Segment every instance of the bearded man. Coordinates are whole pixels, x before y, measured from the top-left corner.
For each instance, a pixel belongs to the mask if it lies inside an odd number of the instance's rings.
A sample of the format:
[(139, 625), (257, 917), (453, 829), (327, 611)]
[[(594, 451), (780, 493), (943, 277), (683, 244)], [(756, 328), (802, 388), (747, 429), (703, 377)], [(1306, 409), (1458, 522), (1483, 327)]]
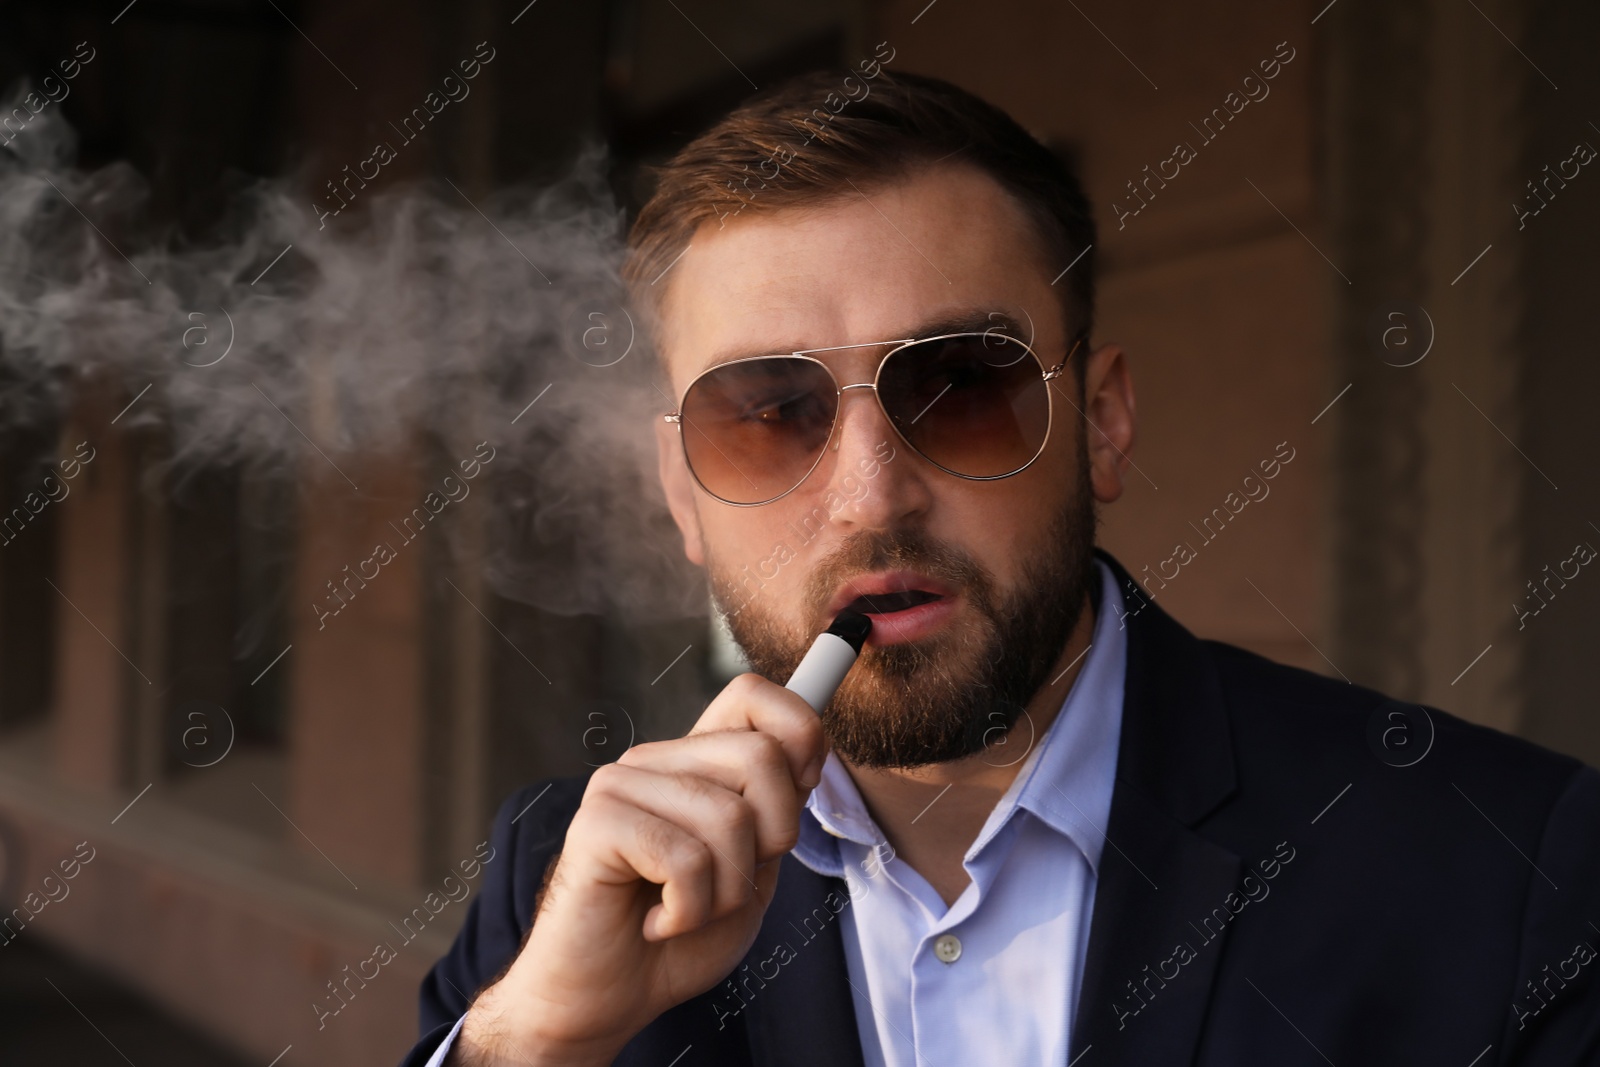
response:
[[(637, 745), (587, 778), (536, 784), (505, 802), (492, 831), (497, 855), (456, 943), (423, 983), (416, 1064), (866, 1065), (1299, 1065), (1600, 1063), (1600, 772), (1503, 734), (1189, 634), (1095, 540), (1097, 508), (1119, 499), (1136, 437), (1135, 391), (1126, 353), (1092, 338), (1095, 227), (1072, 169), (999, 110), (943, 81), (878, 71), (867, 92), (833, 108), (839, 75), (804, 76), (746, 103), (674, 156), (632, 229), (627, 275), (661, 360), (660, 478), (682, 539), (754, 669), (728, 683), (685, 738)], [(847, 608), (873, 620), (866, 647), (821, 716), (784, 686), (815, 636)], [(1376, 728), (1429, 730), (1425, 759), (1394, 759)]]

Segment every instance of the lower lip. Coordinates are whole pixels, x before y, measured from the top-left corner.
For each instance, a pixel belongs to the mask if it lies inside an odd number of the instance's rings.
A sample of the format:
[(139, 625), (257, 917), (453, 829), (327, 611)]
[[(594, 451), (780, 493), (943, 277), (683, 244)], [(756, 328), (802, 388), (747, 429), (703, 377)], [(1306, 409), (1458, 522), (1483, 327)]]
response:
[(874, 625), (866, 643), (875, 646), (888, 645), (914, 641), (932, 634), (945, 624), (956, 608), (956, 598), (947, 595), (937, 600), (892, 613), (867, 613)]

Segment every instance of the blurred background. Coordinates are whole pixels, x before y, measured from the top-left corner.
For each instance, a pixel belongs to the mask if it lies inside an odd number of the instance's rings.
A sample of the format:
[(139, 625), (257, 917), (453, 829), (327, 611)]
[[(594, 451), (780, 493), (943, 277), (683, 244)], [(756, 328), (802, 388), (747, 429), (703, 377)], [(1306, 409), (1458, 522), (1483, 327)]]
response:
[[(1593, 295), (1600, 290), (1600, 179), (1586, 171), (1600, 141), (1600, 7), (1528, 0), (1224, 2), (1135, 7), (1096, 0), (831, 0), (803, 5), (717, 0), (59, 0), (0, 4), (0, 212), (11, 231), (0, 244), (0, 633), (0, 916), (0, 1058), (7, 1062), (370, 1065), (396, 1063), (416, 1037), (416, 986), (466, 913), (457, 894), (498, 804), (518, 786), (614, 760), (631, 742), (680, 735), (737, 665), (658, 509), (560, 510), (602, 480), (649, 498), (638, 462), (567, 469), (586, 428), (641, 411), (631, 322), (596, 280), (658, 161), (754, 90), (806, 69), (888, 56), (888, 68), (946, 77), (996, 103), (1081, 168), (1100, 221), (1098, 337), (1130, 350), (1142, 424), (1126, 497), (1103, 511), (1102, 543), (1191, 631), (1454, 713), (1600, 764), (1591, 659), (1600, 630), (1600, 581), (1581, 570), (1600, 538)], [(379, 194), (427, 189), (420, 231), (483, 243), (457, 279), (464, 299), (409, 309), (415, 352), (322, 328), (264, 389), (246, 335), (289, 306), (364, 319), (405, 298), (383, 267), (407, 218)], [(383, 419), (388, 378), (427, 385), (429, 417)], [(254, 408), (185, 395), (212, 365)], [(237, 439), (203, 448), (198, 411), (220, 411)], [(348, 577), (394, 529), (381, 581)], [(477, 56), (469, 94), (437, 103), (444, 80)], [(245, 348), (221, 366), (224, 307)], [(337, 236), (346, 241), (347, 288), (330, 290)], [(640, 602), (614, 593), (649, 573), (661, 586)], [(146, 284), (174, 299), (129, 318)], [(404, 149), (370, 178), (374, 140)], [(1244, 479), (1274, 457), (1282, 463), (1264, 491)], [(579, 190), (553, 208), (537, 191), (559, 181)], [(496, 329), (454, 337), (445, 326), (473, 316)], [(135, 320), (134, 356), (106, 355)], [(576, 277), (589, 304), (550, 297)]]

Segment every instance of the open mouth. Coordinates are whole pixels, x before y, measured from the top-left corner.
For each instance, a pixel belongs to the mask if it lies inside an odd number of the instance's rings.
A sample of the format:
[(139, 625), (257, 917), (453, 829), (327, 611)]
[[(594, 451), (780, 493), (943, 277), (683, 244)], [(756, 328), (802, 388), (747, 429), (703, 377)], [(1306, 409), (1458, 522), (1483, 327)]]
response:
[(944, 599), (941, 595), (923, 590), (909, 589), (904, 591), (888, 592), (859, 596), (847, 605), (847, 609), (863, 614), (877, 616), (893, 614)]

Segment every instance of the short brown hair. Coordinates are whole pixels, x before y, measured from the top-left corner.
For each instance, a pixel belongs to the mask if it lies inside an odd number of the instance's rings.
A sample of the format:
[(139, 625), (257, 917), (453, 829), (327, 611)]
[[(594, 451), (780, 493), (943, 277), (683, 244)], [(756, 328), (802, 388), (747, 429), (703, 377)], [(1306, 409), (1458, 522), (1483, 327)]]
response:
[[(988, 174), (1018, 202), (1035, 226), (1044, 263), (1074, 264), (1064, 281), (1062, 300), (1069, 338), (1089, 335), (1093, 319), (1095, 223), (1072, 164), (1037, 140), (1000, 109), (942, 79), (882, 70), (870, 79), (861, 72), (823, 70), (800, 75), (749, 99), (655, 170), (657, 186), (631, 226), (623, 275), (637, 302), (658, 310), (661, 292), (650, 288), (683, 252), (700, 225), (748, 210), (778, 209), (822, 202), (854, 193), (850, 186), (901, 178), (914, 167), (957, 156)], [(1084, 360), (1072, 361), (1081, 375)]]

